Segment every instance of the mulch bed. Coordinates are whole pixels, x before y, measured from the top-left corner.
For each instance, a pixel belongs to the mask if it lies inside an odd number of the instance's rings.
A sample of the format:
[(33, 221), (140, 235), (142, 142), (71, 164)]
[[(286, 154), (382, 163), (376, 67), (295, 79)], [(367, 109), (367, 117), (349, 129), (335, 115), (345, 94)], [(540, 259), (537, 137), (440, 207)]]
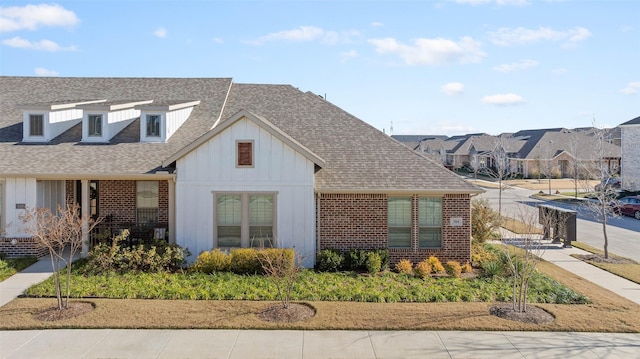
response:
[(262, 320), (271, 322), (290, 323), (302, 321), (306, 320), (314, 316), (317, 311), (309, 305), (301, 303), (289, 303), (288, 308), (281, 304), (268, 307), (258, 313), (258, 317)]
[(44, 321), (54, 321), (68, 319), (76, 317), (84, 314), (94, 310), (95, 308), (94, 304), (89, 302), (79, 301), (72, 301), (74, 302), (69, 302), (67, 308), (59, 309), (57, 306), (44, 309), (34, 314), (34, 316), (37, 320)]
[(545, 324), (553, 322), (556, 319), (553, 315), (541, 308), (534, 306), (526, 306), (526, 312), (520, 312), (513, 310), (513, 304), (501, 304), (493, 306), (489, 309), (489, 313), (495, 316), (505, 319), (524, 323), (541, 324)]
[(584, 261), (591, 261), (597, 263), (623, 264), (636, 264), (636, 262), (630, 259), (614, 256), (610, 256), (606, 258), (601, 254), (589, 254), (585, 255), (574, 255), (574, 257)]

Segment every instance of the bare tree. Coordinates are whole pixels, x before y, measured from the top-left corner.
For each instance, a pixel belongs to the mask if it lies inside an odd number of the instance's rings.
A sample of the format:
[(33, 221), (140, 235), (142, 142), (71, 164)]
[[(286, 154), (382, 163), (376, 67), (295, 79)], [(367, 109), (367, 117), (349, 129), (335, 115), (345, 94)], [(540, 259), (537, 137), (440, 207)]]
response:
[(586, 202), (586, 208), (602, 226), (604, 244), (603, 249), (605, 258), (608, 258), (608, 243), (607, 224), (610, 219), (619, 215), (614, 211), (617, 202), (617, 189), (613, 186), (608, 185), (608, 181), (613, 175), (610, 166), (606, 159), (608, 157), (606, 149), (608, 144), (605, 130), (597, 128), (594, 121), (594, 137), (597, 141), (591, 152), (591, 162), (594, 166), (589, 166), (589, 177), (600, 179), (600, 184), (593, 193), (591, 201)]
[(502, 193), (505, 188), (503, 185), (503, 181), (510, 173), (510, 159), (507, 152), (507, 138), (503, 136), (498, 136), (495, 140), (490, 155), (492, 161), (491, 172), (492, 176), (498, 179), (499, 186), (498, 213), (502, 216)]
[(574, 185), (574, 198), (577, 199), (578, 195), (579, 182), (582, 176), (582, 172), (583, 166), (580, 159), (580, 155), (584, 152), (580, 140), (580, 135), (576, 132), (571, 132), (569, 137), (568, 148), (569, 154), (571, 157), (570, 167), (571, 167)]
[(553, 142), (552, 140), (549, 140), (548, 143), (541, 144), (543, 154), (543, 158), (541, 159), (542, 163), (542, 171), (548, 181), (548, 194), (551, 195), (551, 181), (554, 174), (554, 154), (555, 154)]
[[(102, 219), (85, 221), (80, 218), (79, 205), (73, 204), (64, 208), (59, 205), (55, 214), (48, 208), (36, 208), (28, 209), (19, 217), (26, 225), (26, 232), (34, 238), (39, 246), (47, 249), (50, 255), (57, 300), (57, 305), (59, 310), (68, 308), (70, 293), (71, 264), (76, 253), (81, 250), (83, 242), (83, 228), (87, 222), (87, 230), (91, 231)], [(63, 296), (60, 271), (66, 266), (66, 283), (65, 302)]]
[[(539, 216), (538, 212), (529, 207), (523, 206), (519, 206), (515, 217), (520, 223), (522, 232), (519, 238), (511, 242), (503, 240), (503, 256), (513, 280), (512, 289), (512, 303), (514, 312), (527, 312), (527, 300), (530, 280), (537, 271), (537, 265), (544, 251), (540, 235), (536, 234), (539, 230), (539, 224), (543, 224), (555, 220), (552, 216), (546, 215)], [(517, 248), (509, 247), (508, 243)]]

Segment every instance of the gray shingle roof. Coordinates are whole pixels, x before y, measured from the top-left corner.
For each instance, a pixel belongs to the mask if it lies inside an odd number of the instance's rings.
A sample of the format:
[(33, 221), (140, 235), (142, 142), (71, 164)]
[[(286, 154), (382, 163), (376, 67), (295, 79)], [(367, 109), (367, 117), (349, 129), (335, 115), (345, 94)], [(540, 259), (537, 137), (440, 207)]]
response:
[(635, 118), (626, 122), (622, 123), (621, 126), (628, 125), (636, 125), (640, 124), (640, 116), (639, 116)]
[[(240, 110), (246, 110), (265, 119), (327, 162), (316, 174), (316, 187), (317, 191), (379, 192), (410, 191), (414, 192), (475, 193), (482, 191), (461, 178), (316, 95), (302, 92), (289, 85), (232, 84), (231, 79), (135, 78), (68, 78), (0, 77), (0, 174), (26, 174), (34, 176), (77, 175), (132, 175), (152, 172), (160, 167), (162, 163), (211, 129), (221, 115), (221, 121), (230, 118)], [(149, 99), (164, 101), (178, 98), (202, 101), (194, 109), (189, 118), (166, 143), (139, 143), (139, 120), (135, 121), (112, 139), (109, 144), (81, 144), (81, 125), (77, 125), (47, 144), (22, 144), (22, 112), (15, 105), (23, 103), (49, 102), (79, 98), (102, 98), (114, 101), (129, 99)]]

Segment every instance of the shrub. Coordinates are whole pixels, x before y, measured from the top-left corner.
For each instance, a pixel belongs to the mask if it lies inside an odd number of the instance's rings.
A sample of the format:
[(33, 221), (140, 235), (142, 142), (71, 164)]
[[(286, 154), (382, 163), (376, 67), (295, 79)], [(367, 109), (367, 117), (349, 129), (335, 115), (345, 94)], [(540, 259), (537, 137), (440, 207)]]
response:
[(498, 259), (498, 257), (494, 251), (487, 250), (488, 245), (478, 242), (473, 242), (472, 245), (472, 249), (471, 258), (473, 263), (478, 266), (482, 266), (483, 263), (486, 262), (494, 261)]
[(448, 261), (445, 265), (445, 269), (448, 275), (456, 278), (460, 278), (462, 272), (462, 268), (459, 262), (455, 261)]
[(357, 271), (364, 271), (368, 268), (366, 268), (367, 255), (368, 251), (363, 249), (350, 249), (346, 256), (346, 265), (348, 270)]
[(504, 272), (504, 266), (503, 264), (500, 260), (496, 259), (495, 260), (482, 262), (481, 267), (483, 271), (484, 276), (491, 277), (501, 276)]
[(128, 235), (128, 230), (125, 230), (121, 235), (114, 237), (111, 244), (101, 243), (95, 246), (89, 253), (87, 265), (83, 268), (86, 274), (98, 274), (113, 271), (120, 273), (131, 271), (136, 272), (151, 272), (176, 271), (184, 266), (186, 262), (186, 258), (190, 255), (189, 251), (175, 244), (169, 244), (164, 241), (156, 241), (147, 244), (128, 247), (121, 246), (120, 243), (125, 240)]
[(340, 271), (343, 267), (345, 261), (345, 257), (340, 251), (333, 249), (326, 249), (321, 251), (318, 255), (317, 260), (316, 267), (318, 271), (327, 272), (335, 272)]
[(426, 260), (424, 260), (415, 265), (414, 272), (414, 273), (416, 277), (423, 278), (423, 279), (429, 277), (432, 271), (432, 267), (430, 263)]
[(256, 257), (262, 269), (261, 273), (265, 274), (265, 264), (276, 269), (280, 272), (289, 273), (295, 266), (295, 251), (291, 248), (264, 248), (256, 251)]
[(263, 273), (261, 265), (257, 257), (257, 253), (256, 249), (252, 248), (240, 248), (236, 249), (233, 249), (230, 254), (230, 271), (237, 274), (252, 274)]
[(472, 200), (471, 225), (472, 236), (476, 241), (483, 242), (491, 237), (494, 230), (500, 226), (500, 214), (491, 207), (489, 200), (476, 198)]
[(375, 274), (380, 272), (382, 267), (382, 259), (379, 253), (375, 251), (369, 251), (367, 254), (366, 260), (366, 264), (367, 272), (370, 274)]
[(209, 274), (216, 272), (220, 272), (229, 271), (231, 262), (231, 257), (226, 253), (217, 248), (211, 251), (205, 251), (200, 254), (197, 258), (191, 270), (195, 272), (199, 272)]
[(445, 269), (438, 258), (434, 256), (430, 256), (428, 259), (428, 263), (431, 265), (432, 269), (433, 272), (437, 273), (441, 273), (445, 272)]
[(381, 259), (381, 270), (385, 270), (389, 268), (390, 259), (389, 250), (387, 249), (372, 249), (371, 251), (379, 254), (379, 255)]
[(407, 259), (403, 259), (396, 263), (395, 268), (397, 272), (407, 274), (412, 274), (413, 270), (413, 266), (411, 262)]
[(462, 267), (462, 273), (469, 273), (473, 272), (473, 268), (471, 264), (467, 261)]

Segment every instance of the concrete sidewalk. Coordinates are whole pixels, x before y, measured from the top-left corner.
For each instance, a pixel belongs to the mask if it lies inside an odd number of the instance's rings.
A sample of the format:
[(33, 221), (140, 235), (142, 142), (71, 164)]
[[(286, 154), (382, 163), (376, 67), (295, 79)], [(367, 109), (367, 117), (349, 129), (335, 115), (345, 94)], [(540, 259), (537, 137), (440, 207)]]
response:
[(26, 358), (228, 358), (470, 358), (636, 358), (640, 352), (640, 334), (592, 333), (428, 331), (321, 331), (261, 330), (103, 330), (45, 330), (0, 332), (0, 348), (1, 358), (13, 359)]
[(42, 258), (32, 265), (24, 270), (8, 278), (0, 283), (0, 306), (3, 306), (22, 294), (28, 288), (49, 278), (53, 272), (49, 256), (47, 256)]

